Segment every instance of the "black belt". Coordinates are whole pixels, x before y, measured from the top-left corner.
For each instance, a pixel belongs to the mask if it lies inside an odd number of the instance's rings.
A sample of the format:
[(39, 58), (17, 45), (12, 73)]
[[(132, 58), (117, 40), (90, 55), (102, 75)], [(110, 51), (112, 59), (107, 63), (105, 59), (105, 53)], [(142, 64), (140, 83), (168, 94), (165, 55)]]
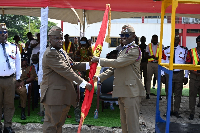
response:
[(7, 79), (5, 78), (9, 78), (15, 76), (15, 74), (13, 74), (9, 76), (0, 76), (0, 78)]
[(176, 74), (183, 71), (184, 70), (179, 70), (181, 71), (173, 71), (173, 74)]

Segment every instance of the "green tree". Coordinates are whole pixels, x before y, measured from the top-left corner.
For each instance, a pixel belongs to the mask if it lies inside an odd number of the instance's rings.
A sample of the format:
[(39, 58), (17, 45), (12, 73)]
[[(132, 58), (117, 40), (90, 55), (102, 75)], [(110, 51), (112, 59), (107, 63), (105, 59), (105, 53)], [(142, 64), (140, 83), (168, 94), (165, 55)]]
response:
[[(14, 42), (13, 39), (13, 38), (15, 35), (19, 35), (22, 41), (25, 43), (27, 40), (26, 34), (29, 32), (29, 18), (28, 16), (18, 15), (0, 15), (0, 23), (5, 23), (8, 29), (8, 41), (10, 42)], [(41, 22), (39, 18), (37, 17), (30, 17), (30, 32), (34, 33), (33, 34), (33, 35), (40, 32), (40, 28)], [(51, 27), (56, 25), (57, 24), (49, 21), (48, 24), (48, 29), (52, 28)]]

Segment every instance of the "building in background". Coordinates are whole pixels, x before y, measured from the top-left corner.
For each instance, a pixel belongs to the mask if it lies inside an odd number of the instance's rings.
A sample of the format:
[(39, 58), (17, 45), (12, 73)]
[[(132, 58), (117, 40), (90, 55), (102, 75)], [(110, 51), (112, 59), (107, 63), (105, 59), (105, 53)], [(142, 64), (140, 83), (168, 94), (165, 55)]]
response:
[[(146, 38), (146, 42), (147, 44), (151, 42), (151, 39), (152, 35), (156, 34), (160, 37), (160, 16), (148, 16), (144, 17), (130, 18), (116, 19), (111, 21), (111, 44), (104, 42), (101, 57), (106, 57), (106, 54), (115, 49), (119, 44), (120, 39), (119, 35), (121, 31), (121, 27), (126, 24), (128, 24), (132, 25), (135, 29), (137, 37), (140, 38), (141, 36), (145, 36)], [(195, 38), (199, 35), (200, 35), (200, 20), (195, 18), (180, 17), (176, 17), (176, 32), (178, 32), (181, 38), (181, 40), (180, 45), (185, 46), (186, 46), (190, 49), (196, 46)], [(72, 42), (74, 37), (80, 37), (80, 24), (78, 25), (72, 24), (65, 22), (61, 25), (63, 29), (63, 35), (68, 34), (70, 35)], [(89, 24), (91, 25), (86, 25), (85, 32), (85, 36), (89, 39), (91, 39), (93, 43), (95, 43), (100, 29), (101, 23), (102, 22), (97, 22), (99, 23)], [(169, 16), (165, 16), (164, 23), (163, 44), (164, 46), (168, 46), (170, 45), (171, 37), (171, 17)]]

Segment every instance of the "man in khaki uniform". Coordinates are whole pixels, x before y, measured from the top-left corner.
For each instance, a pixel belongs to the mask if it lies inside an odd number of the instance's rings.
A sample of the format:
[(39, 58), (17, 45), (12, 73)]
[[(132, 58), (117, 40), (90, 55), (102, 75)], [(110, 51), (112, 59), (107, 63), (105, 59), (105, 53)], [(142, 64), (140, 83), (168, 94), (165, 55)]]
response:
[[(11, 127), (12, 125), (12, 120), (14, 113), (15, 109), (14, 104), (15, 90), (15, 86), (16, 80), (18, 80), (20, 79), (21, 71), (21, 58), (19, 50), (16, 45), (8, 42), (7, 43), (8, 33), (5, 23), (0, 23), (0, 117), (2, 114), (2, 106), (4, 109), (4, 133), (14, 133), (14, 132)], [(1, 116), (0, 119), (0, 133), (2, 133), (2, 129)]]
[(121, 36), (124, 46), (122, 50), (118, 55), (117, 59), (109, 59), (94, 57), (92, 59), (93, 62), (100, 62), (101, 67), (110, 67), (112, 68), (108, 69), (99, 76), (101, 82), (113, 75), (114, 75), (113, 88), (112, 96), (114, 97), (118, 97), (120, 99), (118, 99), (120, 111), (121, 124), (122, 130), (123, 133), (140, 133), (139, 126), (139, 117), (140, 105), (141, 97), (145, 97), (145, 90), (141, 80), (140, 73), (141, 52), (139, 47), (135, 44), (134, 43), (135, 36), (135, 32), (134, 28), (130, 25), (124, 25), (122, 28)]
[[(190, 113), (189, 120), (193, 120), (194, 118), (195, 111), (196, 99), (197, 95), (200, 90), (200, 71), (198, 70), (190, 70), (190, 72), (189, 79), (190, 77), (189, 86), (189, 105)], [(186, 62), (189, 64), (198, 65), (200, 65), (200, 37), (199, 35), (196, 39), (197, 47), (190, 50), (189, 50), (186, 58)], [(199, 117), (200, 119), (200, 116)]]
[[(158, 37), (157, 35), (153, 35), (152, 38), (151, 43), (148, 44), (146, 48), (146, 53), (145, 55), (147, 59), (148, 57), (147, 72), (147, 81), (146, 86), (147, 92), (146, 99), (150, 99), (150, 96), (151, 82), (153, 74), (157, 77), (158, 73), (158, 62), (159, 48)], [(160, 91), (162, 86), (163, 85), (160, 85)], [(160, 100), (162, 100), (162, 98), (160, 95)], [(163, 45), (162, 47), (164, 47)]]
[(23, 57), (21, 61), (22, 63), (22, 74), (20, 78), (21, 82), (18, 84), (20, 84), (18, 88), (15, 89), (16, 93), (20, 95), (21, 110), (21, 120), (25, 120), (26, 119), (25, 110), (27, 99), (27, 93), (26, 84), (30, 83), (35, 80), (36, 76), (37, 77), (34, 66), (28, 66), (27, 61), (29, 60), (25, 57)]
[(62, 125), (64, 125), (65, 120), (68, 113), (71, 105), (76, 106), (76, 93), (74, 88), (73, 81), (74, 81), (79, 85), (82, 87), (86, 87), (88, 90), (92, 90), (92, 85), (87, 82), (79, 76), (73, 70), (78, 69), (82, 71), (87, 69), (88, 67), (89, 69), (89, 63), (82, 62), (80, 63), (73, 62), (73, 61), (62, 48), (63, 47), (62, 43), (63, 43), (62, 33), (62, 29), (56, 26), (53, 26), (48, 33), (49, 37), (49, 39), (50, 47), (47, 48), (43, 56), (42, 65), (43, 73), (43, 77), (42, 81), (40, 85), (41, 89), (41, 101), (44, 105), (45, 111), (45, 117), (43, 127), (43, 132), (46, 133), (61, 133), (62, 131)]

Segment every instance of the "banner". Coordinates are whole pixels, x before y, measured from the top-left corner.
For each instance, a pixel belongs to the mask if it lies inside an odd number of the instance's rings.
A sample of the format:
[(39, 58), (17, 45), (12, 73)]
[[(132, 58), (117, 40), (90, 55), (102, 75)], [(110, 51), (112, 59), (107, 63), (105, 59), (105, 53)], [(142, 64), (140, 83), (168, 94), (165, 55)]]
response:
[[(93, 87), (91, 91), (88, 91), (86, 88), (85, 95), (81, 110), (81, 118), (78, 129), (78, 133), (80, 133), (82, 124), (83, 124), (84, 120), (88, 114), (89, 110), (91, 106), (92, 100), (93, 99), (94, 87), (93, 76), (95, 75), (97, 66), (97, 63), (92, 63), (91, 67), (90, 65), (89, 79), (90, 79), (89, 83), (93, 85)], [(105, 36), (107, 27), (108, 15), (108, 14), (110, 10), (110, 5), (108, 4), (107, 3), (106, 8), (102, 22), (101, 26), (97, 39), (96, 43), (95, 43), (93, 56), (100, 57), (100, 54), (102, 50), (103, 43)]]

